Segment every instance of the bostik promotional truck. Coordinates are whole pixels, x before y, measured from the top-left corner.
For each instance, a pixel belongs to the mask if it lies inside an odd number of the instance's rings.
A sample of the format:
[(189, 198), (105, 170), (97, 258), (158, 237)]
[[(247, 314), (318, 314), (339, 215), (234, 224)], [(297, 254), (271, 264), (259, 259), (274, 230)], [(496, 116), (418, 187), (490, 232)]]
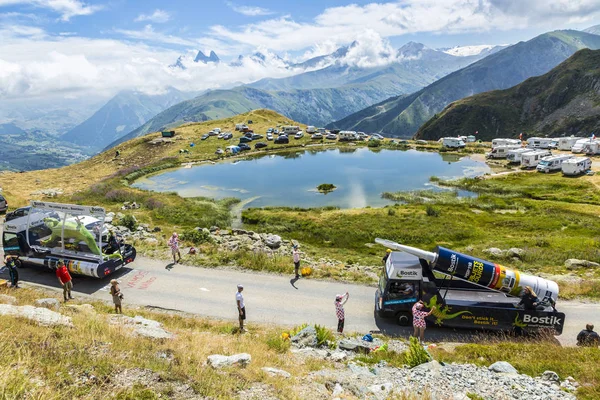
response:
[[(436, 308), (427, 319), (428, 324), (456, 328), (509, 331), (520, 334), (533, 333), (537, 331), (548, 331), (558, 335), (562, 333), (566, 315), (555, 310), (555, 306), (558, 295), (558, 285), (552, 281), (522, 273), (494, 263), (463, 254), (439, 246), (432, 252), (377, 238), (376, 242), (396, 251), (391, 252), (384, 267), (376, 294), (375, 310), (381, 318), (394, 318), (402, 325), (409, 325), (412, 320), (411, 309), (415, 302), (422, 299), (427, 309)], [(530, 286), (540, 299), (540, 305), (534, 311), (519, 307), (520, 297), (525, 286)]]
[(59, 261), (63, 261), (72, 274), (101, 278), (109, 275), (135, 259), (136, 251), (134, 247), (125, 243), (118, 237), (110, 238), (111, 234), (104, 225), (105, 211), (102, 207), (95, 207), (37, 201), (32, 201), (25, 215), (5, 222), (3, 233), (3, 243), (4, 253), (8, 255), (18, 255), (22, 265), (37, 266), (50, 269), (55, 269)]

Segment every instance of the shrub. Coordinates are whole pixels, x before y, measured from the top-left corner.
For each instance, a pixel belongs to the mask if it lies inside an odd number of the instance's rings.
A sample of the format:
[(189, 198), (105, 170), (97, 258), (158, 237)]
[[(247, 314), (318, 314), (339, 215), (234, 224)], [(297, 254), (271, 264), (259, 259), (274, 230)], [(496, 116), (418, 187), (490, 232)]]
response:
[(196, 230), (197, 229), (185, 230), (181, 236), (182, 241), (187, 241), (197, 245), (210, 241), (210, 234), (205, 231), (200, 229)]
[(152, 197), (148, 199), (145, 204), (148, 209), (151, 210), (159, 209), (164, 207), (164, 203)]
[(105, 195), (105, 199), (111, 202), (118, 202), (135, 201), (135, 199), (132, 193), (130, 193), (126, 190), (122, 189), (113, 189), (108, 191)]
[(440, 210), (430, 205), (427, 205), (426, 210), (426, 212), (427, 216), (438, 217), (440, 216)]
[(424, 363), (430, 362), (431, 357), (427, 351), (425, 350), (416, 337), (410, 337), (409, 347), (407, 351), (406, 357), (406, 361), (408, 365), (412, 368)]
[(380, 147), (381, 144), (379, 140), (369, 140), (367, 144), (368, 147), (371, 148), (376, 148)]
[(130, 214), (127, 214), (120, 218), (120, 225), (127, 227), (130, 231), (135, 231), (137, 227), (137, 221), (134, 216)]
[(327, 345), (331, 348), (335, 348), (337, 345), (333, 332), (327, 328), (319, 325), (314, 325), (317, 335), (317, 346)]
[(396, 213), (395, 209), (391, 208), (388, 208), (387, 214), (389, 215), (387, 216), (395, 216), (396, 214)]
[(309, 325), (305, 323), (301, 324), (302, 325), (297, 326), (291, 330), (289, 332), (290, 337), (292, 337), (296, 335), (301, 331)]
[(269, 348), (279, 353), (286, 353), (289, 349), (291, 344), (289, 339), (285, 339), (280, 335), (273, 335), (268, 338), (267, 337), (266, 343)]
[(336, 186), (330, 183), (324, 183), (317, 186), (317, 190), (320, 192), (328, 192), (332, 191), (336, 189)]

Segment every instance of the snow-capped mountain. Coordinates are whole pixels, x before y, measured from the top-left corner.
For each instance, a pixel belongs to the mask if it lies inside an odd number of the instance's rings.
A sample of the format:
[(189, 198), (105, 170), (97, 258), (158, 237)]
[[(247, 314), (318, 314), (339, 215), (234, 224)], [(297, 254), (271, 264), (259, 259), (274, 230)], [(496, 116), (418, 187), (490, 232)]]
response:
[(451, 55), (459, 57), (463, 57), (470, 56), (487, 54), (488, 55), (500, 50), (508, 46), (509, 45), (474, 45), (470, 46), (456, 46), (451, 48), (447, 48), (437, 49)]

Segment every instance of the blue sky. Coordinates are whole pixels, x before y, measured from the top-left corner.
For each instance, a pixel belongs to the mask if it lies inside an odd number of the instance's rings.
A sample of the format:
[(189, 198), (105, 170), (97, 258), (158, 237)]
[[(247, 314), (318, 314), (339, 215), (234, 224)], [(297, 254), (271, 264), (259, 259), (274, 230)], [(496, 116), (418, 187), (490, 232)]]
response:
[(192, 57), (197, 50), (213, 50), (226, 61), (257, 50), (296, 61), (332, 52), (337, 48), (358, 39), (374, 55), (399, 47), (409, 41), (421, 42), (432, 48), (490, 44), (512, 44), (554, 29), (582, 29), (600, 23), (600, 0), (426, 0), (364, 1), (321, 0), (287, 1), (261, 0), (209, 1), (159, 0), (0, 0), (0, 98), (25, 95), (40, 96), (47, 92), (76, 93), (88, 90), (113, 92), (121, 88), (156, 88), (170, 85), (197, 90), (272, 76), (277, 77), (292, 73), (275, 64), (264, 68), (245, 64), (243, 69), (208, 66), (177, 72), (167, 68), (179, 56)]

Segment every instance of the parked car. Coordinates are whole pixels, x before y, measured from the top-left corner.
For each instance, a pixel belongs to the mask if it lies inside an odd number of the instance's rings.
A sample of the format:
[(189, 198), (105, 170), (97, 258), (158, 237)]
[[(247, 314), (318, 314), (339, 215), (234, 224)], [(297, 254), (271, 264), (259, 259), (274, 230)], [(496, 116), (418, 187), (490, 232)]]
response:
[(244, 143), (241, 143), (237, 146), (239, 147), (241, 151), (246, 151), (251, 150), (251, 148), (248, 144)]
[(211, 136), (208, 134), (204, 134), (203, 136), (202, 134), (201, 140), (205, 140), (209, 138)]
[[(8, 203), (6, 199), (0, 194), (0, 212), (3, 213), (7, 211), (8, 207)], [(7, 216), (8, 218), (8, 215)]]
[(224, 140), (228, 140), (233, 138), (233, 134), (230, 132), (228, 132), (224, 134), (223, 137)]
[(245, 124), (244, 127), (240, 130), (245, 133), (248, 132), (252, 132), (254, 131), (247, 126)]
[(217, 139), (222, 139), (224, 135), (223, 133), (220, 133), (217, 135)]
[(242, 136), (241, 138), (240, 136), (239, 143), (248, 143), (252, 141), (252, 138), (246, 136)]
[(268, 133), (272, 133), (273, 132), (273, 128), (268, 128), (266, 132), (268, 135)]
[(251, 138), (253, 139), (251, 140), (256, 140), (261, 139), (265, 136), (258, 134), (252, 134)]
[(218, 134), (221, 133), (221, 129), (219, 128), (215, 128), (212, 130)]
[(333, 133), (329, 133), (328, 135), (327, 133), (326, 139), (331, 140), (337, 140), (337, 135)]
[(280, 132), (279, 129), (275, 129), (274, 128), (273, 133), (279, 135)]
[(275, 144), (285, 144), (289, 143), (289, 138), (285, 135), (279, 135), (274, 141)]
[(384, 137), (382, 135), (375, 133), (374, 132), (371, 136), (371, 138), (372, 138), (379, 140), (384, 140)]
[(256, 148), (254, 149), (257, 149), (264, 148), (268, 146), (267, 143), (261, 142), (257, 142), (259, 143), (256, 143), (254, 147)]
[(323, 135), (320, 133), (314, 133), (311, 137), (311, 139), (316, 140), (323, 139)]
[(297, 132), (294, 136), (294, 139), (299, 139), (303, 138), (304, 134), (303, 131), (301, 131)]
[(271, 133), (267, 133), (266, 138), (269, 142), (270, 141), (274, 140), (274, 138), (272, 134)]
[(213, 130), (212, 129), (209, 133), (208, 131), (208, 135), (211, 136), (216, 136), (219, 134)]
[(425, 140), (418, 140), (417, 139), (416, 144), (424, 145), (426, 145), (429, 143)]

